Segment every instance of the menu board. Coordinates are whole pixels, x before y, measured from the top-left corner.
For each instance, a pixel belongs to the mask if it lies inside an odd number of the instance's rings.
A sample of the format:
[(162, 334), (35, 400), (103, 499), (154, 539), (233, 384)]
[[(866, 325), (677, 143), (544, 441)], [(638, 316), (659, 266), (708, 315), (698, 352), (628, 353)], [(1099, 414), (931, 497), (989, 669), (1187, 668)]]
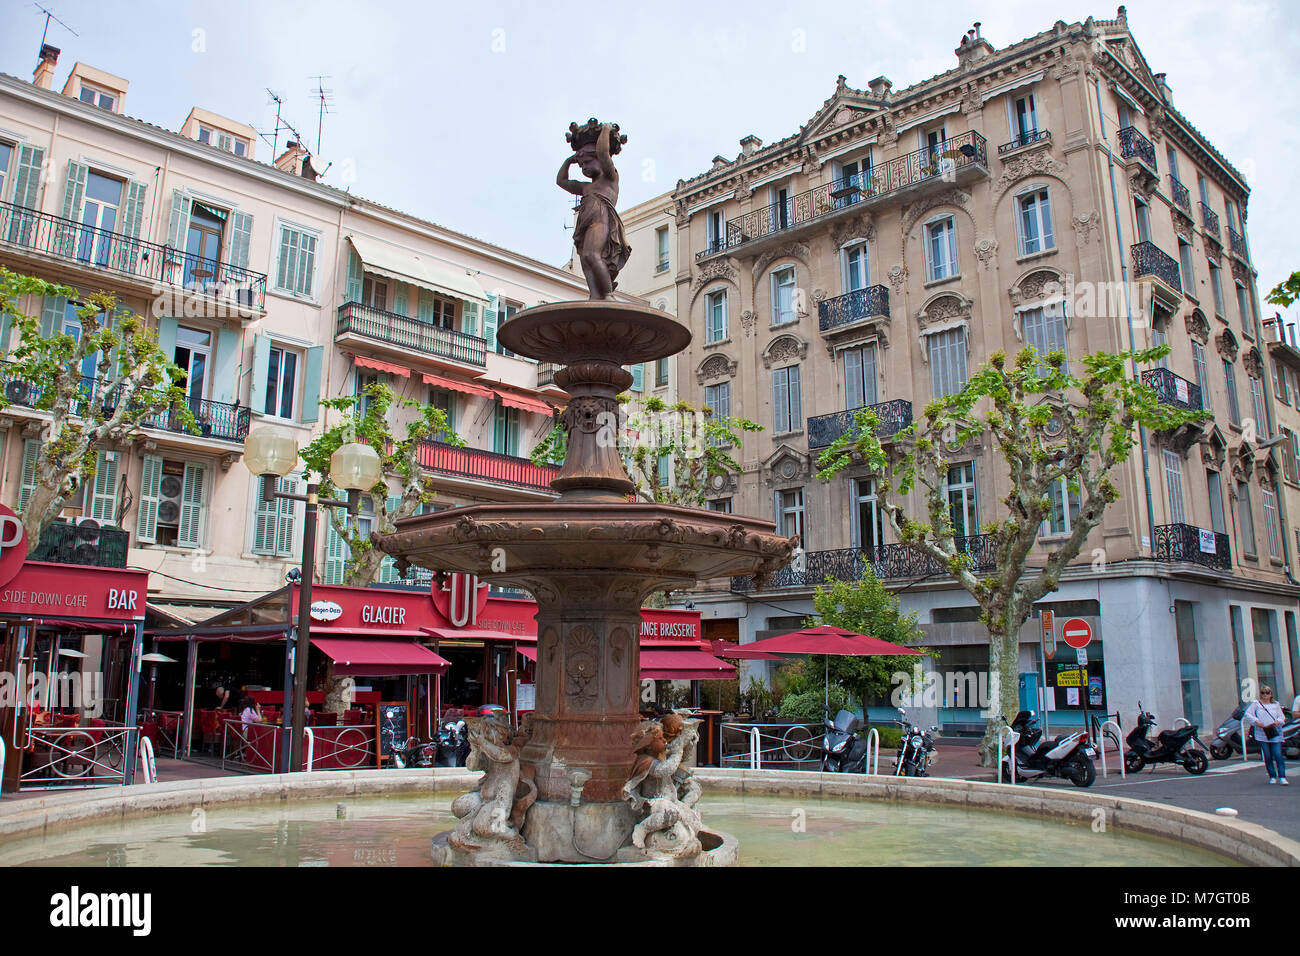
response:
[(399, 749), (404, 746), (410, 734), (410, 725), (409, 706), (407, 702), (383, 702), (378, 705), (376, 712), (377, 767), (382, 767), (383, 763), (391, 757), (395, 749)]

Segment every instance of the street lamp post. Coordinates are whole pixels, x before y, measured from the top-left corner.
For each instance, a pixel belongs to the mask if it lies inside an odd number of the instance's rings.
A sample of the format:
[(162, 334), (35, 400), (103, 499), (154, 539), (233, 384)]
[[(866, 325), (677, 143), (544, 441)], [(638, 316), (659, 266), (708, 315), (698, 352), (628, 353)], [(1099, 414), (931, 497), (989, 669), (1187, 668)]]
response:
[(373, 489), (383, 478), (382, 467), (375, 449), (354, 441), (343, 445), (331, 455), (330, 479), (334, 486), (348, 491), (347, 500), (319, 499), (317, 484), (309, 482), (303, 495), (277, 490), (277, 480), (291, 473), (297, 465), (299, 454), (295, 440), (289, 433), (275, 426), (263, 426), (249, 432), (245, 444), (244, 462), (251, 472), (260, 477), (260, 501), (268, 502), (278, 499), (304, 502), (306, 506), (303, 533), (298, 616), (290, 652), (292, 679), (292, 714), (289, 744), (282, 753), (281, 770), (287, 772), (301, 769), (310, 640), (310, 612), (314, 567), (318, 506), (346, 508), (349, 515), (356, 515), (361, 492)]

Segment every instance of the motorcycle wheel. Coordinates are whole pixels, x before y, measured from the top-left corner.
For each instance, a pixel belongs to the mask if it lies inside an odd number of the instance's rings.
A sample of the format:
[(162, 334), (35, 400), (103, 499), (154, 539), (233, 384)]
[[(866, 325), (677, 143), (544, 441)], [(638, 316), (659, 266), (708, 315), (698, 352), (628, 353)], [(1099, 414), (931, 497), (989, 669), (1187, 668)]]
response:
[(1124, 759), (1126, 772), (1131, 773), (1136, 773), (1141, 771), (1145, 767), (1146, 761), (1141, 755), (1129, 750), (1125, 755)]
[(1091, 786), (1096, 778), (1096, 771), (1092, 761), (1085, 758), (1072, 763), (1067, 769), (1067, 774), (1070, 780), (1075, 786), (1083, 788)]
[(1225, 744), (1221, 745), (1217, 743), (1211, 745), (1209, 749), (1212, 757), (1217, 760), (1225, 760), (1230, 758), (1232, 754), (1232, 748)]
[(1013, 783), (1011, 765), (1009, 760), (1003, 760), (1002, 767), (1001, 782), (1008, 784)]
[(1205, 754), (1196, 749), (1186, 754), (1183, 765), (1188, 772), (1193, 775), (1199, 775), (1205, 773), (1208, 767), (1209, 761)]

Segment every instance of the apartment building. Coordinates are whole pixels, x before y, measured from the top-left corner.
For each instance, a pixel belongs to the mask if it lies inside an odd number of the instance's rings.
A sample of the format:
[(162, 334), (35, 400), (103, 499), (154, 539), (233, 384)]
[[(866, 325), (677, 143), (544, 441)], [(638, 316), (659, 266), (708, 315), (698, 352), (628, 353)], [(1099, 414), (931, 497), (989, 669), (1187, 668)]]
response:
[[(722, 158), (675, 189), (678, 313), (695, 334), (691, 347), (677, 358), (679, 396), (763, 423), (735, 451), (745, 470), (737, 486), (709, 502), (717, 510), (772, 516), (781, 532), (801, 536), (804, 554), (766, 583), (741, 578), (692, 594), (711, 637), (761, 638), (799, 624), (811, 610), (811, 588), (828, 577), (855, 580), (867, 564), (899, 591), (941, 653), (933, 666), (940, 674), (987, 670), (987, 639), (970, 598), (926, 559), (897, 543), (877, 505), (874, 484), (857, 468), (825, 484), (816, 478), (817, 454), (851, 426), (856, 408), (875, 408), (884, 438), (899, 432), (935, 397), (952, 393), (996, 350), (1063, 348), (1069, 358), (1169, 343), (1169, 358), (1139, 373), (1167, 403), (1214, 412), (1213, 421), (1163, 434), (1146, 434), (1113, 479), (1122, 494), (1044, 608), (1092, 624), (1087, 683), (1074, 683), (1075, 650), (1065, 646), (1043, 661), (1034, 618), (1022, 631), (1021, 679), (1024, 704), (1056, 711), (1052, 719), (1078, 723), (1082, 710), (1133, 713), (1139, 698), (1168, 724), (1180, 715), (1203, 725), (1232, 709), (1244, 679), (1262, 679), (1295, 693), (1296, 540), (1281, 530), (1298, 522), (1278, 490), (1285, 483), (1245, 223), (1249, 189), (1239, 172), (1175, 107), (1170, 84), (1147, 63), (1120, 9), (1117, 19), (1064, 23), (998, 50), (974, 28), (959, 40), (953, 69), (898, 91), (884, 76), (857, 90), (841, 75), (831, 95), (794, 134), (768, 146), (748, 135), (735, 159)], [(1004, 468), (986, 436), (965, 447), (946, 479), (954, 522), (980, 570), (991, 567), (992, 554), (980, 529), (1008, 492)], [(1078, 499), (1064, 482), (1041, 532), (1041, 555), (1070, 530)], [(954, 699), (940, 684), (937, 719), (947, 727), (980, 726), (976, 701)]]
[[(583, 296), (583, 284), (570, 273), (320, 183), (305, 148), (294, 142), (271, 163), (258, 161), (258, 137), (250, 127), (196, 106), (176, 133), (128, 116), (128, 81), (78, 62), (58, 94), (53, 81), (59, 50), (46, 46), (31, 83), (0, 74), (0, 264), (82, 290), (112, 292), (156, 329), (162, 349), (180, 365), (199, 433), (189, 433), (171, 411), (154, 415), (123, 447), (99, 449), (96, 469), (42, 546), (56, 559), (148, 569), (152, 613), (194, 621), (283, 585), (287, 572), (301, 563), (302, 505), (260, 504), (254, 478), (240, 462), (248, 429), (267, 423), (286, 427), (303, 446), (335, 420), (321, 399), (356, 393), (381, 378), (400, 395), (444, 408), (465, 449), (434, 440), (421, 446), (421, 463), (436, 480), (439, 508), (480, 501), (546, 499), (554, 469), (531, 464), (527, 453), (550, 428), (554, 409), (567, 398), (551, 379), (552, 370), (511, 354), (496, 342), (496, 329), (508, 316), (529, 305)], [(47, 415), (36, 409), (37, 388), (6, 372), (2, 386), (8, 402), (0, 421), (0, 501), (22, 508)], [(24, 302), (50, 332), (79, 333), (75, 301)], [(319, 536), (318, 575), (323, 583), (340, 583), (347, 549), (329, 527)], [(282, 488), (301, 486), (302, 476), (289, 476)]]

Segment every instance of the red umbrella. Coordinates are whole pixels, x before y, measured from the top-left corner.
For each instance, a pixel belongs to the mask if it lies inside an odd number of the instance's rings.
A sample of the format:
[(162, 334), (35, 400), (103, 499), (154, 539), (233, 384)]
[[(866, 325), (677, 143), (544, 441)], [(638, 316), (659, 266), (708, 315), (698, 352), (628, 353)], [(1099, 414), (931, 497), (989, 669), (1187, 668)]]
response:
[[(922, 655), (921, 651), (829, 625), (821, 625), (757, 641), (747, 646), (754, 649), (778, 655), (872, 656), (909, 655)], [(829, 664), (827, 660), (826, 665), (826, 705), (829, 710)]]
[(729, 659), (764, 660), (777, 660), (781, 659), (778, 655), (756, 649), (753, 643), (742, 645), (723, 640), (712, 640), (711, 644), (713, 656)]

